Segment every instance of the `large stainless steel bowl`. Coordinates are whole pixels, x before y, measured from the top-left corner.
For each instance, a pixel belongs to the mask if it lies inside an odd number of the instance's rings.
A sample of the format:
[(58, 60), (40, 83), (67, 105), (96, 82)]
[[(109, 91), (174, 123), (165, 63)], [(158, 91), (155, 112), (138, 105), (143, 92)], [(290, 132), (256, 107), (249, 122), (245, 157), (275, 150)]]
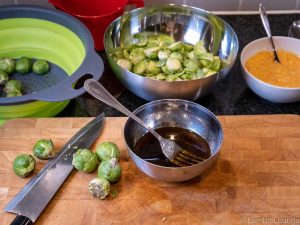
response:
[(162, 127), (181, 127), (195, 132), (204, 138), (210, 146), (211, 152), (211, 156), (203, 162), (187, 167), (166, 167), (157, 165), (146, 161), (138, 156), (134, 151), (134, 147), (137, 142), (147, 131), (136, 122), (129, 118), (125, 125), (124, 132), (124, 136), (128, 151), (131, 158), (140, 170), (141, 170), (148, 175), (156, 179), (168, 182), (179, 182), (191, 179), (199, 175), (209, 168), (216, 160), (223, 140), (223, 132), (219, 122), (212, 112), (200, 105), (189, 101), (176, 99), (165, 99), (151, 102), (140, 107), (133, 112), (136, 115), (154, 129)]
[[(113, 71), (119, 80), (131, 91), (140, 97), (150, 101), (165, 98), (180, 98), (190, 100), (195, 100), (207, 94), (212, 90), (216, 83), (226, 76), (235, 62), (238, 51), (238, 39), (233, 29), (223, 20), (219, 17), (201, 9), (187, 6), (171, 5), (165, 5), (153, 6), (137, 9), (125, 14), (114, 21), (108, 28), (105, 33), (104, 40), (105, 49), (107, 53), (109, 63)], [(173, 36), (177, 41), (181, 40), (187, 43), (194, 44), (199, 40), (204, 40), (205, 46), (213, 53), (220, 56), (223, 59), (227, 61), (228, 65), (218, 73), (208, 77), (190, 81), (176, 81), (170, 82), (155, 80), (135, 74), (120, 67), (116, 63), (110, 56), (110, 54), (114, 48), (122, 46), (125, 41), (131, 40), (134, 34), (143, 31), (158, 33), (164, 33)]]

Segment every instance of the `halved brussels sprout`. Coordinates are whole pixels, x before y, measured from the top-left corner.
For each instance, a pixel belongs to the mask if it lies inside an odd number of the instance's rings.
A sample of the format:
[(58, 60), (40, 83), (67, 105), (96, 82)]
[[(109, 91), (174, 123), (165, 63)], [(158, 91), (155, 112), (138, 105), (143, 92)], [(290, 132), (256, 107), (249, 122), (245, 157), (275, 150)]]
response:
[(146, 73), (150, 75), (155, 75), (161, 73), (161, 69), (160, 68), (156, 66), (156, 62), (152, 60), (151, 59), (148, 63), (148, 64), (147, 68)]
[(172, 58), (168, 58), (168, 60), (166, 62), (166, 66), (169, 72), (170, 71), (172, 73), (176, 72), (182, 69), (181, 63), (178, 59)]
[(165, 61), (169, 58), (170, 52), (171, 51), (165, 50), (160, 50), (158, 53), (158, 57), (160, 61)]
[(54, 145), (51, 139), (39, 139), (35, 144), (33, 148), (33, 155), (38, 158), (41, 159), (49, 159), (55, 157), (56, 153), (54, 146)]
[(139, 63), (145, 59), (145, 55), (143, 51), (143, 49), (139, 48), (134, 48), (136, 49), (132, 49), (130, 54), (129, 58), (134, 65), (138, 64)]
[(33, 156), (26, 154), (21, 154), (16, 157), (13, 163), (13, 169), (16, 174), (17, 175), (21, 177), (26, 177), (30, 175), (34, 170), (35, 169), (36, 161)]
[(164, 34), (153, 34), (146, 32), (142, 32), (134, 35), (133, 41), (128, 39), (127, 44), (128, 48), (116, 50), (111, 54), (113, 59), (121, 66), (127, 69), (131, 68), (132, 72), (143, 76), (158, 80), (176, 81), (198, 79), (203, 77), (203, 73), (206, 75), (211, 73), (206, 73), (201, 69), (205, 69), (218, 72), (222, 68), (223, 62), (218, 56), (215, 56), (207, 51), (202, 40), (198, 41), (195, 45), (193, 45), (179, 41), (176, 42), (172, 36)]
[(77, 170), (89, 173), (93, 172), (97, 167), (98, 161), (97, 155), (95, 153), (88, 149), (79, 149), (73, 156), (72, 164)]
[(146, 72), (148, 65), (148, 61), (146, 60), (144, 60), (139, 63), (135, 65), (134, 64), (133, 71), (134, 73), (142, 75)]
[(108, 161), (102, 161), (99, 166), (98, 169), (98, 177), (102, 177), (109, 181), (110, 183), (114, 183), (118, 181), (121, 175), (122, 171), (122, 170), (118, 161), (116, 158), (113, 158)]
[(0, 70), (2, 70), (9, 74), (13, 73), (15, 70), (15, 63), (13, 59), (9, 58), (4, 58), (0, 59)]
[(118, 147), (115, 143), (109, 142), (104, 142), (97, 146), (96, 150), (96, 154), (101, 161), (105, 161), (109, 160), (113, 158), (117, 158), (119, 161), (120, 157), (120, 151)]
[(145, 56), (149, 58), (150, 59), (154, 59), (158, 58), (158, 53), (160, 48), (158, 47), (151, 47), (149, 48), (145, 48), (144, 51)]
[(184, 67), (188, 68), (194, 71), (196, 71), (199, 67), (199, 61), (194, 59), (188, 59), (184, 61)]
[(166, 35), (159, 35), (157, 38), (158, 42), (159, 40), (159, 44), (161, 47), (165, 47), (170, 45), (174, 43), (175, 41), (173, 37)]
[(129, 72), (132, 68), (132, 63), (127, 59), (119, 59), (117, 62), (118, 65), (124, 69), (129, 70)]
[(110, 191), (110, 184), (105, 178), (99, 177), (97, 178), (95, 178), (90, 181), (89, 184), (88, 188), (90, 193), (94, 196), (93, 197), (100, 199), (104, 199), (109, 195)]
[(183, 47), (184, 49), (184, 46), (182, 42), (181, 41), (177, 41), (179, 42), (176, 42), (168, 46), (168, 49), (172, 51), (178, 51), (182, 49)]
[(17, 73), (25, 74), (29, 72), (31, 70), (32, 66), (32, 62), (30, 58), (26, 57), (21, 57), (21, 58), (17, 60), (15, 68)]
[(181, 62), (183, 58), (181, 53), (177, 52), (172, 52), (169, 57), (172, 58), (177, 59)]
[(219, 57), (218, 56), (214, 56), (213, 59), (212, 65), (211, 65), (210, 69), (214, 71), (219, 71), (221, 66), (221, 62)]
[(201, 55), (207, 53), (207, 51), (204, 46), (204, 42), (202, 41), (198, 41), (194, 46), (194, 55), (198, 60), (200, 56)]

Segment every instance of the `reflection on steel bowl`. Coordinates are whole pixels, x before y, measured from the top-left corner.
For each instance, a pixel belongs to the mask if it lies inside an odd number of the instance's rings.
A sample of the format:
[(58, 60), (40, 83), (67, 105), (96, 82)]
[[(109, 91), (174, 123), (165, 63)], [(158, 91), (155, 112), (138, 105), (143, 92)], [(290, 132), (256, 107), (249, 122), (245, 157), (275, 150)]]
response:
[(211, 153), (208, 159), (191, 166), (179, 167), (171, 167), (154, 164), (141, 158), (134, 149), (136, 144), (141, 137), (147, 133), (147, 130), (131, 119), (128, 119), (125, 125), (124, 132), (124, 136), (128, 151), (131, 158), (140, 170), (141, 170), (146, 174), (156, 179), (168, 182), (179, 182), (188, 180), (200, 175), (211, 166), (216, 161), (223, 139), (223, 133), (222, 128), (218, 120), (212, 112), (200, 105), (189, 101), (176, 99), (164, 99), (151, 102), (140, 107), (136, 110), (133, 113), (154, 129), (165, 127), (177, 127), (186, 129), (194, 132), (201, 136), (208, 143)]
[[(238, 51), (238, 39), (233, 29), (223, 20), (219, 17), (201, 9), (187, 6), (172, 5), (153, 6), (137, 9), (125, 14), (114, 21), (106, 30), (104, 40), (105, 48), (110, 66), (117, 77), (128, 89), (140, 97), (150, 101), (165, 98), (180, 98), (190, 100), (195, 100), (211, 92), (214, 86), (227, 75), (235, 62)], [(150, 32), (154, 34), (166, 34), (172, 36), (175, 40), (194, 45), (198, 40), (203, 40), (206, 49), (215, 55), (218, 55), (227, 65), (219, 72), (208, 77), (193, 80), (168, 82), (152, 79), (135, 74), (122, 68), (112, 59), (111, 54), (115, 48), (122, 47), (129, 42), (133, 42), (133, 35), (142, 32)]]

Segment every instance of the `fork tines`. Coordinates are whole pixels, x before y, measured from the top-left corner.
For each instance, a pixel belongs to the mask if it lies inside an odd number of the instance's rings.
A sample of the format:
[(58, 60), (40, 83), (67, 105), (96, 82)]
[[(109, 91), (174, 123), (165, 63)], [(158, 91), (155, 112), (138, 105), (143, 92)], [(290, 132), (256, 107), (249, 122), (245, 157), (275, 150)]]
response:
[(182, 150), (179, 150), (175, 156), (172, 161), (173, 163), (179, 166), (188, 166), (199, 163), (205, 160), (206, 159), (202, 157), (185, 150), (181, 149)]

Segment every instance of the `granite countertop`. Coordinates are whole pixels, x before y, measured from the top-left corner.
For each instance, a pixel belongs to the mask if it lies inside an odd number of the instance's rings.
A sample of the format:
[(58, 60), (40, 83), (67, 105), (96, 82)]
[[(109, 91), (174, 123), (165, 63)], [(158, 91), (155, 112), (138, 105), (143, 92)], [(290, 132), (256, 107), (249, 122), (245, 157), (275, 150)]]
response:
[[(265, 32), (260, 20), (259, 15), (227, 15), (221, 17), (231, 25), (235, 31), (238, 37), (240, 46), (238, 56), (235, 64), (226, 78), (216, 86), (212, 93), (204, 97), (197, 100), (196, 102), (204, 106), (217, 115), (241, 115), (264, 114), (300, 114), (300, 103), (282, 104), (275, 104), (267, 101), (259, 97), (249, 89), (243, 79), (239, 60), (241, 51), (245, 45), (254, 40), (265, 36)], [(87, 93), (75, 99), (71, 100), (70, 104), (57, 116), (60, 117), (76, 117), (95, 116), (104, 111), (107, 116), (123, 116), (121, 113), (105, 105), (92, 97)], [(105, 64), (105, 70), (100, 82), (123, 104), (132, 111), (138, 107), (146, 103), (146, 101), (138, 97), (123, 87), (121, 83), (116, 79), (109, 66), (106, 60), (105, 52), (99, 52)], [(288, 29), (293, 20), (300, 20), (300, 15), (296, 14), (287, 14), (283, 15), (270, 15), (269, 18), (273, 35), (287, 36)]]

